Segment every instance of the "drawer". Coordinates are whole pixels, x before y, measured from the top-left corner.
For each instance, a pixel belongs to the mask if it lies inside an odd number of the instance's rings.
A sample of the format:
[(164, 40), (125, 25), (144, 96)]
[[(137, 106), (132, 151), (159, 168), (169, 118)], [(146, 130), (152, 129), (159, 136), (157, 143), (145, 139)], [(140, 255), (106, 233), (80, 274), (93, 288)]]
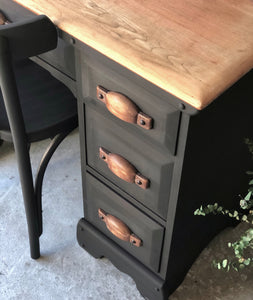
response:
[[(155, 272), (159, 271), (161, 253), (164, 231), (163, 227), (148, 217), (99, 181), (91, 175), (87, 173), (86, 209), (85, 214), (85, 218), (107, 236), (140, 261)], [(106, 215), (104, 219), (99, 218), (105, 214)], [(135, 241), (132, 243), (128, 241), (128, 239)], [(125, 237), (125, 240), (120, 239)]]
[[(141, 138), (145, 138), (150, 145), (157, 144), (155, 145), (168, 149), (172, 155), (175, 155), (181, 113), (177, 106), (171, 105), (174, 102), (169, 99), (170, 95), (163, 96), (152, 93), (153, 89), (144, 85), (148, 83), (139, 78), (140, 77), (135, 78), (135, 74), (129, 71), (123, 72), (125, 69), (119, 65), (116, 72), (112, 67), (112, 62), (110, 68), (93, 57), (83, 54), (81, 69), (81, 76), (82, 88), (81, 93), (84, 98), (90, 97), (97, 105), (101, 107), (106, 118), (112, 120), (115, 124), (114, 126), (125, 128), (130, 132), (137, 135)], [(145, 129), (141, 126), (124, 121), (110, 112), (114, 109), (108, 110), (108, 100), (107, 105), (98, 97), (97, 88), (99, 85), (109, 91), (109, 95), (113, 92), (130, 100), (139, 111), (152, 119), (152, 129)], [(129, 108), (129, 104), (125, 104), (125, 108)], [(109, 103), (112, 104), (113, 100)], [(114, 111), (118, 109), (117, 107)]]
[(73, 45), (68, 43), (59, 37), (58, 40), (57, 48), (39, 56), (40, 58), (46, 62), (54, 67), (54, 68), (63, 73), (69, 77), (74, 80), (76, 79), (75, 62), (75, 53)]
[[(70, 77), (70, 78), (75, 80), (76, 75), (75, 70), (75, 62), (74, 47), (62, 39), (58, 38), (57, 48), (44, 54), (39, 56), (39, 57), (59, 71), (60, 71)], [(35, 16), (36, 14), (31, 11), (12, 1), (8, 0), (1, 0), (1, 9), (9, 20), (12, 22), (21, 21)]]
[[(117, 126), (113, 120), (109, 119), (104, 115), (102, 107), (91, 100), (86, 99), (86, 129), (87, 151), (87, 164), (119, 187), (138, 201), (161, 217), (166, 219), (169, 199), (174, 162), (173, 157), (168, 151), (162, 151), (157, 147), (146, 144), (145, 137), (140, 138), (127, 130)], [(101, 149), (119, 155), (130, 163), (137, 171), (138, 176), (134, 182), (128, 181), (123, 176), (126, 172), (124, 162), (122, 167), (112, 161), (111, 168), (109, 163), (102, 159), (101, 153)], [(142, 182), (142, 186), (137, 184), (136, 180), (143, 178), (147, 180)], [(115, 169), (119, 169), (120, 175)], [(147, 182), (146, 189), (143, 188)]]

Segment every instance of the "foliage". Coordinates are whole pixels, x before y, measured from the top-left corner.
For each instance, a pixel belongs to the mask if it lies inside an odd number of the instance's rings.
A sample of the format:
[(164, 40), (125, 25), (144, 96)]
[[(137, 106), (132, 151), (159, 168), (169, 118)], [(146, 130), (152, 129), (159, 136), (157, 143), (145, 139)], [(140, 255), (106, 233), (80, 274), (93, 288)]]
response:
[[(241, 236), (239, 240), (233, 243), (229, 242), (228, 247), (233, 249), (235, 258), (234, 260), (230, 260), (226, 258), (219, 262), (214, 261), (213, 265), (220, 270), (222, 269), (228, 271), (232, 268), (237, 271), (247, 266), (253, 266), (253, 202), (253, 178), (249, 182), (249, 187), (248, 192), (245, 197), (240, 199), (240, 206), (242, 209), (247, 211), (247, 213), (241, 213), (236, 210), (232, 211), (228, 210), (216, 203), (212, 205), (210, 204), (205, 207), (200, 207), (199, 209), (195, 210), (194, 215), (205, 216), (209, 214), (215, 214), (213, 215), (221, 214), (235, 219), (241, 222), (245, 222), (250, 224), (252, 228), (250, 228)], [(253, 141), (246, 139), (245, 142), (247, 145), (250, 152), (253, 157)], [(248, 170), (247, 174), (251, 177), (253, 177), (253, 172)], [(247, 256), (246, 252), (249, 252)]]

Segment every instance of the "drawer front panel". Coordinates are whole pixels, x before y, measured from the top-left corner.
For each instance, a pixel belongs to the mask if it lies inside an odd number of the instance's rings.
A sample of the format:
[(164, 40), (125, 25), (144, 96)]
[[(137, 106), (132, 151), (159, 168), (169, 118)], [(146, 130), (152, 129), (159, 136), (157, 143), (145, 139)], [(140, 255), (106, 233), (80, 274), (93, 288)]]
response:
[[(93, 61), (84, 62), (85, 58), (84, 56), (81, 68), (82, 94), (83, 98), (90, 97), (103, 109), (103, 113), (107, 119), (111, 119), (115, 122), (115, 126), (119, 126), (127, 129), (131, 133), (145, 138), (151, 144), (155, 143), (159, 146), (168, 149), (173, 156), (176, 152), (176, 146), (180, 120), (181, 115), (180, 110), (170, 104), (169, 103), (168, 99), (163, 99), (151, 93), (143, 86), (141, 86), (136, 82), (127, 78), (119, 73), (115, 72), (104, 65)], [(147, 130), (139, 123), (142, 121), (140, 117), (137, 124), (131, 124), (126, 122), (113, 114), (111, 105), (106, 104), (98, 98), (97, 89), (100, 86), (111, 92), (109, 94), (116, 94), (125, 97), (131, 101), (133, 105), (138, 107), (140, 113), (148, 116), (152, 121), (152, 128)]]
[[(146, 144), (145, 138), (141, 139), (118, 126), (111, 120), (106, 118), (103, 113), (103, 109), (98, 105), (94, 105), (94, 101), (87, 102), (86, 111), (86, 127), (87, 149), (87, 159), (88, 165), (97, 171), (145, 206), (163, 218), (166, 219), (169, 198), (173, 168), (173, 157), (166, 151), (158, 151), (157, 147), (152, 147)], [(115, 157), (120, 156), (121, 163), (118, 159), (110, 164), (101, 158), (101, 148), (112, 153)], [(127, 169), (136, 170), (137, 176), (132, 183), (127, 177), (125, 173)], [(138, 185), (138, 180), (142, 181), (142, 185)], [(130, 164), (133, 168), (127, 166)], [(124, 167), (126, 164), (126, 170)]]
[[(142, 213), (113, 191), (89, 174), (87, 174), (87, 191), (86, 193), (87, 209), (85, 213), (85, 218), (111, 239), (155, 272), (159, 271), (160, 258), (164, 232), (164, 228), (154, 221)], [(128, 241), (120, 239), (122, 235), (118, 234), (126, 231), (120, 226), (126, 226), (134, 238), (136, 238), (136, 246)], [(99, 216), (99, 211), (106, 212), (110, 219), (106, 224)], [(137, 244), (139, 240), (142, 241), (140, 245)]]
[(58, 38), (58, 43), (57, 48), (53, 50), (39, 56), (43, 60), (51, 65), (58, 70), (65, 74), (69, 77), (74, 80), (76, 79), (75, 62), (75, 54), (73, 45), (70, 44), (60, 38)]
[[(70, 78), (75, 80), (76, 76), (75, 73), (75, 60), (74, 49), (73, 45), (66, 43), (62, 38), (58, 38), (57, 48), (44, 54), (39, 56), (41, 58), (55, 68), (70, 77)], [(8, 0), (1, 0), (1, 9), (9, 20), (12, 22), (21, 21), (35, 16), (36, 14), (16, 3), (12, 1)]]

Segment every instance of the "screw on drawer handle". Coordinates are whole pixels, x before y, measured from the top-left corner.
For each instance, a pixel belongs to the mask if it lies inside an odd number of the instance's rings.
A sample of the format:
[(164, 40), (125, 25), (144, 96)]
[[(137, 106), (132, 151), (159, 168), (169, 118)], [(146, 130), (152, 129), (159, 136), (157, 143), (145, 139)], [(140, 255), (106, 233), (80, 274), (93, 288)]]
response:
[(108, 166), (109, 169), (117, 176), (125, 181), (130, 183), (134, 183), (143, 189), (147, 189), (149, 186), (149, 179), (139, 173), (138, 172), (135, 167), (124, 158), (118, 154), (112, 153), (100, 146), (99, 150), (99, 154), (100, 158), (106, 162)]
[(99, 208), (98, 210), (99, 218), (104, 221), (109, 231), (118, 238), (125, 241), (129, 242), (137, 247), (139, 247), (142, 245), (142, 241), (137, 236), (133, 234), (126, 224), (121, 221), (121, 220), (117, 218), (112, 215), (106, 213), (106, 212)]
[(97, 97), (100, 101), (104, 102), (108, 110), (114, 115), (118, 118), (126, 122), (139, 125), (143, 128), (147, 129), (151, 129), (153, 125), (153, 119), (149, 116), (140, 111), (139, 107), (131, 100), (123, 94), (116, 92), (108, 90), (101, 86), (97, 86)]

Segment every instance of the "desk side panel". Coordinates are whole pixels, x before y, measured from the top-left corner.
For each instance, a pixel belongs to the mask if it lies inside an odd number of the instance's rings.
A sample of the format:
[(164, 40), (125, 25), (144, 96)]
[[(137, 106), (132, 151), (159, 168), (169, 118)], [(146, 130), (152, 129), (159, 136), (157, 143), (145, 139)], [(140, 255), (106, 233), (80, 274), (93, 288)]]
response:
[[(249, 178), (245, 171), (252, 170), (253, 162), (247, 146), (244, 141), (246, 137), (253, 139), (252, 125), (253, 97), (252, 83), (253, 79), (253, 71), (242, 79), (220, 97), (211, 105), (190, 120), (183, 168), (174, 226), (167, 269), (167, 280), (179, 285), (194, 261), (215, 235), (228, 226), (235, 225), (229, 217), (219, 216), (194, 216), (194, 211), (202, 205), (213, 204), (217, 202), (224, 207), (230, 209), (239, 209), (240, 194), (247, 193)], [(161, 265), (166, 266), (165, 258)], [(164, 250), (164, 259), (168, 252)], [(165, 245), (168, 241), (168, 230)], [(177, 288), (172, 286), (170, 290)]]

